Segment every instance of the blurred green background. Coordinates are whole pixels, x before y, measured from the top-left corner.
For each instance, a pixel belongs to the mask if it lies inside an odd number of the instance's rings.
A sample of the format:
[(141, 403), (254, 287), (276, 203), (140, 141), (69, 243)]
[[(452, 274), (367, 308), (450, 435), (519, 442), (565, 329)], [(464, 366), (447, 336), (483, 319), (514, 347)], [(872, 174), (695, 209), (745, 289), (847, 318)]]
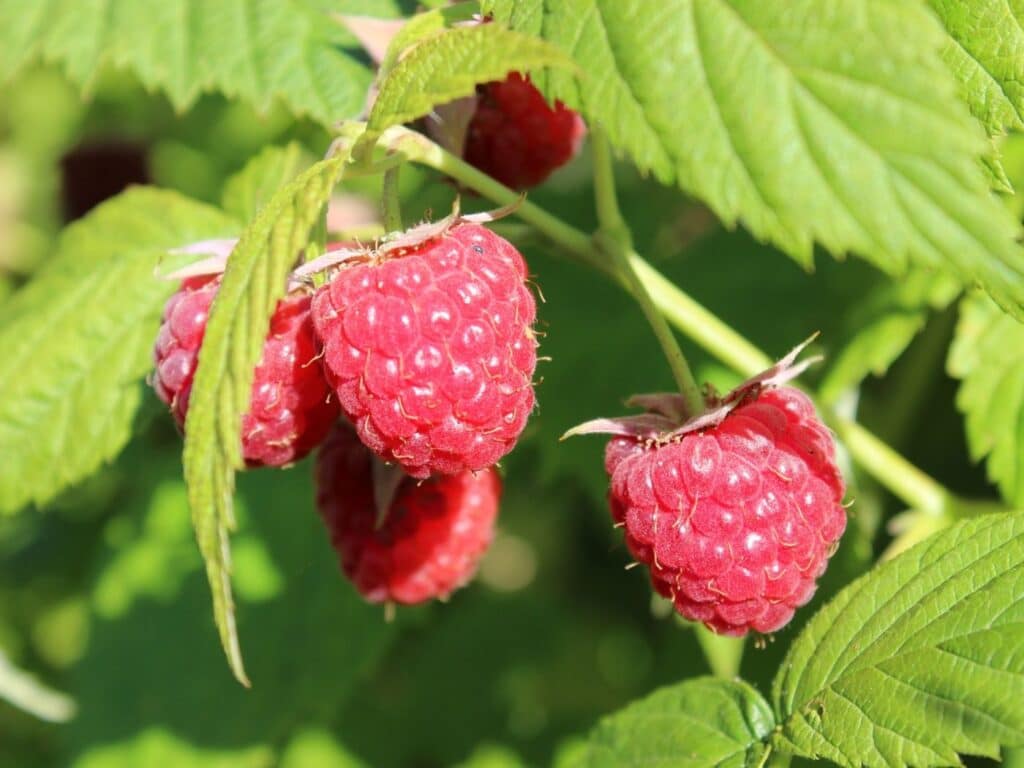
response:
[[(670, 387), (670, 375), (638, 309), (605, 280), (565, 261), (511, 218), (497, 226), (523, 248), (543, 302), (539, 406), (519, 447), (503, 464), (506, 483), (498, 537), (475, 582), (445, 604), (400, 611), (392, 623), (379, 608), (364, 605), (342, 577), (313, 506), (309, 460), (285, 471), (254, 471), (239, 478), (240, 532), (233, 538), (240, 634), (254, 688), (244, 691), (232, 678), (221, 654), (181, 478), (179, 435), (151, 393), (139, 418), (138, 436), (115, 463), (47, 508), (0, 519), (0, 673), (11, 664), (74, 701), (75, 713), (66, 723), (48, 722), (0, 700), (0, 766), (219, 766), (470, 766), (571, 765), (576, 741), (600, 716), (659, 686), (708, 671), (692, 632), (652, 598), (642, 568), (626, 572), (627, 554), (605, 510), (600, 438), (557, 442), (563, 430), (590, 417), (621, 413), (625, 396)], [(152, 183), (216, 204), (225, 181), (263, 147), (298, 140), (317, 156), (328, 144), (327, 134), (280, 111), (263, 114), (209, 95), (183, 115), (124, 75), (104, 74), (85, 99), (55, 70), (35, 69), (0, 87), (0, 303), (45, 263), (61, 226), (129, 183)], [(623, 167), (621, 200), (641, 252), (702, 302), (774, 356), (820, 329), (822, 352), (840, 348), (889, 285), (869, 265), (820, 257), (813, 275), (741, 232), (723, 232), (705, 209)], [(970, 464), (943, 359), (955, 318), (951, 309), (935, 314), (889, 374), (843, 396), (843, 407), (957, 492), (990, 495), (981, 469)], [(817, 601), (866, 568), (888, 541), (884, 521), (902, 510), (891, 498), (851, 474), (852, 523)], [(586, 230), (594, 225), (587, 152), (530, 196), (532, 200)], [(409, 169), (402, 174), (406, 218), (447, 211), (456, 190), (432, 173)], [(810, 607), (763, 649), (748, 647), (742, 673), (763, 690)], [(738, 378), (685, 343), (702, 377), (726, 388)], [(345, 190), (372, 200), (375, 182), (369, 180)], [(466, 206), (486, 207), (470, 195)]]

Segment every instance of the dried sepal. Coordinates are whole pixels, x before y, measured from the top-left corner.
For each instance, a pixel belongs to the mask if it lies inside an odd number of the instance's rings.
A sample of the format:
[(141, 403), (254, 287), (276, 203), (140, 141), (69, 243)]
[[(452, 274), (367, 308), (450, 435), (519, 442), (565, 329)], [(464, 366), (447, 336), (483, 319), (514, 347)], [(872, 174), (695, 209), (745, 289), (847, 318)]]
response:
[(679, 423), (664, 416), (652, 413), (636, 415), (595, 419), (576, 426), (564, 433), (560, 439), (564, 440), (570, 437), (588, 434), (606, 434), (644, 439), (657, 440), (664, 434), (674, 429)]
[(318, 257), (301, 265), (291, 273), (291, 281), (303, 281), (314, 275), (355, 259), (365, 258), (369, 255), (366, 248), (356, 248), (347, 247), (327, 250)]
[(649, 412), (662, 415), (678, 423), (684, 421), (688, 415), (685, 399), (680, 393), (657, 393), (634, 395), (625, 400), (625, 406), (633, 408), (641, 408)]
[(424, 129), (428, 136), (445, 149), (457, 157), (463, 156), (470, 123), (477, 110), (479, 97), (473, 95), (436, 106), (432, 112), (424, 118)]
[(689, 416), (683, 396), (677, 393), (658, 393), (634, 395), (627, 399), (626, 406), (644, 408), (648, 413), (629, 416), (594, 419), (572, 428), (563, 435), (561, 439), (584, 434), (606, 434), (662, 442), (677, 440), (687, 434), (711, 428), (721, 424), (730, 412), (751, 399), (755, 399), (763, 390), (783, 385), (799, 376), (811, 365), (821, 360), (820, 356), (811, 357), (797, 363), (796, 358), (819, 335), (815, 333), (766, 370), (748, 379), (722, 397), (718, 395), (711, 386), (705, 388), (705, 411)]

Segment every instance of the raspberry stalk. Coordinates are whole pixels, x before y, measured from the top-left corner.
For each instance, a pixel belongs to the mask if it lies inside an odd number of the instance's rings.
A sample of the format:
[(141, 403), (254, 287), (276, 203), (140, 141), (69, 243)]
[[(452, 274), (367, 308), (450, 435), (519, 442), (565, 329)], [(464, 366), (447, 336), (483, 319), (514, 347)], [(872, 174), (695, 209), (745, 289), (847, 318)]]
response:
[[(592, 139), (596, 204), (600, 225), (595, 241), (614, 262), (621, 279), (626, 283), (645, 316), (666, 357), (679, 391), (683, 395), (688, 417), (700, 416), (704, 409), (703, 398), (689, 366), (667, 322), (653, 301), (646, 287), (627, 256), (631, 236), (618, 208), (614, 179), (612, 154), (607, 138), (601, 126), (595, 125), (592, 130)], [(605, 241), (610, 241), (618, 247), (604, 247)]]
[(397, 232), (403, 230), (398, 183), (400, 164), (386, 170), (383, 176), (382, 197), (383, 221), (386, 232)]

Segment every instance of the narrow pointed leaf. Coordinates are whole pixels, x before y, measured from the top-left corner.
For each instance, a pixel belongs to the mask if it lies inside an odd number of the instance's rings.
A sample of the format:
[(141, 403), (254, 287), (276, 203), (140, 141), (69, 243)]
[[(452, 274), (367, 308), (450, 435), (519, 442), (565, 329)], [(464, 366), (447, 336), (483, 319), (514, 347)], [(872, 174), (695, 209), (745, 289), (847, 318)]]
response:
[(221, 202), (224, 210), (246, 222), (250, 221), (281, 187), (292, 180), (312, 163), (312, 159), (300, 144), (293, 142), (286, 145), (266, 147), (225, 183)]
[(235, 470), (243, 466), (240, 437), (241, 420), (249, 405), (253, 371), (261, 355), (272, 311), (286, 290), (287, 276), (301, 250), (305, 247), (347, 159), (345, 154), (317, 163), (273, 196), (243, 235), (228, 261), (218, 293), (212, 304), (195, 377), (185, 427), (184, 467), (194, 525), (213, 595), (214, 614), (224, 648), (235, 676), (247, 685), (236, 629), (230, 581), (230, 555), (228, 533), (235, 526), (232, 512)]

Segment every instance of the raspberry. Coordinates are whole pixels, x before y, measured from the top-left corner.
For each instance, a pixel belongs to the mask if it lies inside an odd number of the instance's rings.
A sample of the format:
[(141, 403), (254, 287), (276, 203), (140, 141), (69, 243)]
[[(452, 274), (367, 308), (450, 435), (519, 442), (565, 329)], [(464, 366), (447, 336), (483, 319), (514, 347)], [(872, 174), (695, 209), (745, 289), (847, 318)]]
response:
[(408, 474), (422, 479), (432, 473), (453, 474), (492, 466), (514, 446), (534, 405), (532, 378), (536, 363), (535, 302), (525, 283), (526, 265), (514, 246), (476, 223), (458, 223), (443, 232), (362, 263), (345, 265), (313, 298), (312, 313), (316, 331), (324, 346), (324, 366), (344, 411), (367, 446), (387, 462), (399, 462)]
[(527, 77), (514, 72), (504, 81), (488, 83), (478, 88), (478, 105), (470, 121), (465, 139), (464, 160), (509, 187), (522, 189), (539, 185), (556, 169), (567, 163), (578, 151), (587, 129), (579, 115), (558, 101), (552, 109)]
[(318, 510), (325, 523), (345, 574), (368, 601), (413, 604), (436, 598), (444, 598), (470, 580), (492, 539), (501, 489), (499, 476), (493, 467), (478, 473), (467, 472), (419, 481), (404, 476), (381, 526), (377, 525), (372, 463), (377, 460), (346, 424), (339, 424), (318, 453), (316, 470)]
[[(323, 440), (338, 415), (338, 409), (320, 365), (316, 363), (318, 351), (309, 314), (311, 298), (307, 295), (293, 295), (280, 301), (273, 316), (260, 363), (255, 369), (250, 407), (242, 422), (243, 456), (249, 466), (281, 466), (301, 459)], [(219, 276), (203, 276), (186, 279), (179, 290), (167, 301), (154, 351), (155, 369), (152, 384), (159, 398), (169, 406), (179, 427), (183, 429), (199, 351), (205, 333), (208, 311), (220, 284)]]
[(655, 590), (673, 600), (679, 614), (725, 635), (744, 635), (749, 629), (768, 634), (788, 624), (796, 608), (808, 602), (847, 524), (841, 501), (845, 489), (835, 461), (833, 440), (806, 396), (794, 388), (767, 388), (729, 412), (717, 426), (684, 434), (679, 440), (661, 443), (617, 436), (608, 443), (605, 462), (610, 478), (609, 502), (613, 519), (624, 525), (626, 543), (633, 555), (649, 567)]

